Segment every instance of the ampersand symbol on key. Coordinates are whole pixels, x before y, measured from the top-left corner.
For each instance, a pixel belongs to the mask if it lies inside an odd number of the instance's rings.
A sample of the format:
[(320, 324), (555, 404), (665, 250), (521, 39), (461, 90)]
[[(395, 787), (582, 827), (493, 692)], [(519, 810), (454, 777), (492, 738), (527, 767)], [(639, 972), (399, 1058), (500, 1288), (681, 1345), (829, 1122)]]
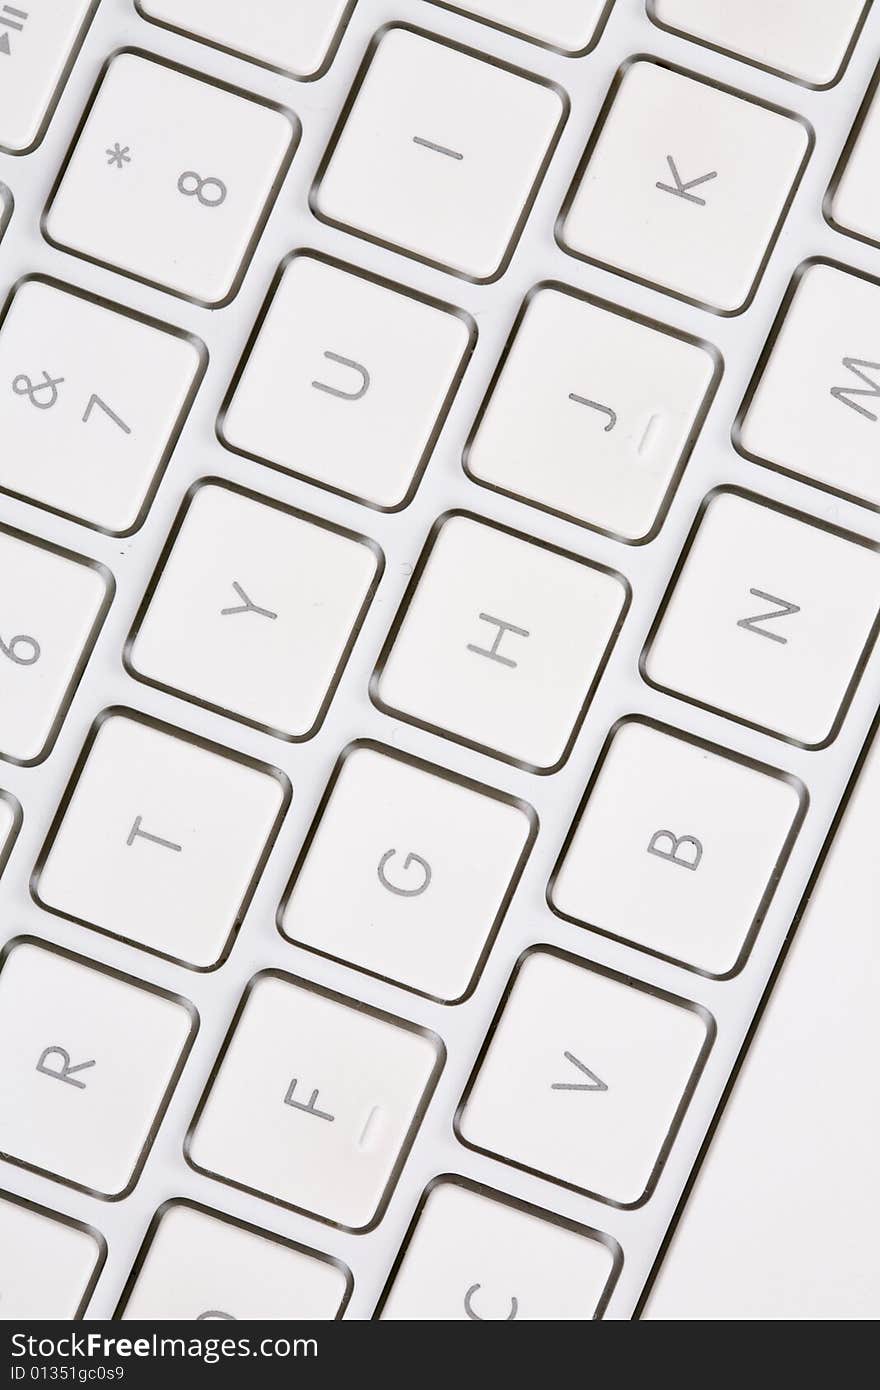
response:
[(222, 204), (227, 196), (227, 188), (223, 181), (213, 176), (203, 177), (194, 171), (186, 171), (180, 175), (177, 184), (178, 191), (186, 197), (196, 197), (200, 204), (207, 207), (216, 207)]
[[(59, 394), (57, 388), (65, 378), (51, 378), (48, 372), (42, 371), (43, 381), (34, 385), (29, 376), (23, 373), (16, 376), (12, 382), (12, 388), (15, 394), (28, 396), (32, 405), (41, 410), (51, 409), (57, 402)], [(42, 393), (48, 393), (45, 399), (41, 399)]]

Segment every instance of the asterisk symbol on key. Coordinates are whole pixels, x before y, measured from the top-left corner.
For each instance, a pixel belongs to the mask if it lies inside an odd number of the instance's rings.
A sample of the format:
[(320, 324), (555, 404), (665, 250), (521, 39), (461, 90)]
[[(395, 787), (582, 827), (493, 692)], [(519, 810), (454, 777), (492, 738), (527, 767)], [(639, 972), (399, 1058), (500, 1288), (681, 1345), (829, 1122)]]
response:
[(126, 163), (131, 163), (131, 157), (128, 146), (121, 146), (117, 141), (113, 146), (105, 151), (108, 157), (107, 161), (108, 165), (114, 165), (121, 170)]

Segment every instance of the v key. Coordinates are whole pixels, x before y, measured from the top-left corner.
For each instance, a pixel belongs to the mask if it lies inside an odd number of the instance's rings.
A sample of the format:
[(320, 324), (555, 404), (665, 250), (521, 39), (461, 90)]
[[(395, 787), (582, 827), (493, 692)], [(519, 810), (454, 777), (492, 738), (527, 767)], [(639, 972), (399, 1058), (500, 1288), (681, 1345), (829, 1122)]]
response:
[(674, 186), (660, 181), (656, 183), (654, 187), (701, 206), (707, 205), (705, 199), (692, 193), (690, 190), (717, 177), (717, 171), (712, 171), (685, 182), (681, 179), (674, 161), (671, 155), (667, 155), (666, 159), (674, 181)]
[(550, 1089), (564, 1091), (590, 1091), (603, 1092), (609, 1090), (608, 1085), (571, 1053), (566, 1050), (563, 1055), (567, 1061), (571, 1063), (582, 1074), (588, 1079), (583, 1082), (552, 1083)]

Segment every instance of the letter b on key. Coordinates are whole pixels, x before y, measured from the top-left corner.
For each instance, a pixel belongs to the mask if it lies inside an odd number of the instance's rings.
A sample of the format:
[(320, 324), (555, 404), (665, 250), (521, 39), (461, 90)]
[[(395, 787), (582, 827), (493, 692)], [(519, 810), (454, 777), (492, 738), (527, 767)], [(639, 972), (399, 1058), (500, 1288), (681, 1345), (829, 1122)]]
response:
[(703, 846), (697, 838), (689, 834), (677, 837), (671, 831), (663, 829), (657, 831), (652, 835), (646, 852), (693, 871), (699, 867), (703, 854)]

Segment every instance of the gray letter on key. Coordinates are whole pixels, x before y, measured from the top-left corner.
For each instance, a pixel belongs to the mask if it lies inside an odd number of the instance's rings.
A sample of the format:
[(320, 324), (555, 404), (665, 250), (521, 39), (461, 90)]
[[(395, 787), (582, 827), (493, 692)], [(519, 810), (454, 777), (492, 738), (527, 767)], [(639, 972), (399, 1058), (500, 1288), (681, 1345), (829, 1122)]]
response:
[(474, 644), (467, 644), (467, 650), (483, 656), (507, 667), (512, 668), (517, 667), (517, 662), (499, 654), (499, 648), (505, 633), (510, 632), (522, 637), (529, 638), (529, 631), (483, 612), (478, 615), (480, 620), (495, 625), (498, 630), (490, 648), (484, 648)]

